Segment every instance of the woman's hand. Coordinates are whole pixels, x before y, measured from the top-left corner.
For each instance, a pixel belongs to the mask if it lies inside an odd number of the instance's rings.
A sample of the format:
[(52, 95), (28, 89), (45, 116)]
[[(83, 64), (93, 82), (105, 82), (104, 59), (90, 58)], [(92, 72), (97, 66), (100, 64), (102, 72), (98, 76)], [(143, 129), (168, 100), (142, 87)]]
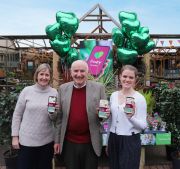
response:
[(132, 105), (132, 112), (130, 113), (126, 113), (126, 115), (128, 118), (129, 120), (135, 113), (135, 102), (133, 102)]
[(60, 144), (59, 143), (55, 143), (54, 146), (54, 154), (59, 154), (60, 152)]
[(53, 112), (48, 112), (49, 117), (52, 121), (56, 121), (57, 117), (57, 114), (60, 108), (59, 104), (56, 103), (55, 106), (55, 111)]
[(20, 149), (19, 142), (19, 137), (17, 136), (13, 136), (12, 139), (12, 147), (15, 149)]

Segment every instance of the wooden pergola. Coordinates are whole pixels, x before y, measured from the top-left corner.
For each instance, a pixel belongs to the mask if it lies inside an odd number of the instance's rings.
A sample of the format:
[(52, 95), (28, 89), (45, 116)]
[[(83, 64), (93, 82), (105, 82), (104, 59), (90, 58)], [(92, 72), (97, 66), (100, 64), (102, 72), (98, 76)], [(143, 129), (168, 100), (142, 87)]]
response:
[[(80, 24), (83, 23), (90, 24), (88, 23), (94, 22), (98, 25), (94, 27), (94, 29), (87, 33), (75, 33), (75, 34), (72, 39), (72, 46), (78, 49), (80, 48), (80, 41), (85, 40), (91, 39), (100, 40), (111, 40), (111, 33), (106, 27), (106, 23), (110, 23), (114, 25), (114, 27), (118, 27), (121, 28), (121, 25), (99, 4), (97, 4), (92, 8), (80, 18)], [(175, 63), (179, 64), (180, 60), (180, 45), (170, 45), (162, 46), (156, 45), (156, 48), (149, 53), (150, 57), (150, 65), (153, 71), (152, 74), (155, 77), (163, 78), (166, 73), (167, 60), (174, 62), (175, 59)], [(1, 48), (7, 51), (9, 50), (20, 51), (26, 51), (30, 49), (28, 48), (33, 48), (39, 51), (39, 50), (52, 51), (52, 49), (49, 43), (49, 38), (45, 35), (1, 35), (0, 40), (7, 41), (11, 41), (11, 45), (1, 46), (0, 47)], [(158, 42), (162, 40), (179, 40), (180, 38), (180, 34), (150, 34), (150, 38), (154, 40), (156, 42)], [(176, 78), (180, 79), (180, 75), (176, 77)]]

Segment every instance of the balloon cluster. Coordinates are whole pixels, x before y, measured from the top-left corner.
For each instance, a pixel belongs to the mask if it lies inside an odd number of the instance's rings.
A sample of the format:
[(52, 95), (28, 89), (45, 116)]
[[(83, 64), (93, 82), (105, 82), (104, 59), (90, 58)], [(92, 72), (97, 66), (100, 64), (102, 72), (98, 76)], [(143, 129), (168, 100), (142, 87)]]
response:
[(70, 12), (62, 12), (60, 11), (56, 13), (56, 20), (57, 22), (55, 24), (46, 26), (46, 28), (45, 30), (47, 35), (50, 40), (50, 44), (54, 51), (61, 57), (62, 61), (66, 63), (69, 67), (72, 63), (72, 62), (79, 59), (79, 54), (75, 48), (71, 48), (71, 38), (75, 33), (77, 30), (79, 25), (79, 21), (75, 14)]
[(148, 27), (140, 27), (140, 22), (137, 17), (137, 14), (132, 12), (125, 12), (123, 11), (119, 13), (119, 22), (120, 20), (122, 26), (120, 30), (120, 28), (113, 28), (112, 33), (112, 39), (117, 48), (117, 54), (118, 62), (122, 63), (123, 65), (126, 64), (131, 64), (135, 63), (136, 60), (139, 54), (140, 55), (147, 53), (155, 47), (155, 44), (153, 40), (150, 40), (149, 30)]

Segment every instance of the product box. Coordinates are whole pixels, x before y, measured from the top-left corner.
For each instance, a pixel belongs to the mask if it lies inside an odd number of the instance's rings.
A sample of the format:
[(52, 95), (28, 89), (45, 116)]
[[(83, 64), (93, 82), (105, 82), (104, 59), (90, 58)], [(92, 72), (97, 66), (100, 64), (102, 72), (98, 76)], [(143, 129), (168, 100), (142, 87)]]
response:
[(141, 134), (141, 145), (155, 145), (156, 141), (155, 135), (153, 134)]
[(103, 146), (107, 146), (108, 142), (108, 135), (106, 134), (102, 134), (102, 142)]
[(98, 116), (101, 118), (107, 118), (107, 117), (106, 113), (109, 108), (109, 105), (108, 100), (102, 100), (101, 98), (99, 105), (99, 109)]
[(170, 145), (171, 143), (171, 134), (170, 132), (166, 133), (163, 132), (157, 133), (157, 131), (153, 133), (145, 133), (141, 134), (141, 145)]
[(109, 123), (110, 122), (106, 121), (102, 123), (102, 127), (103, 129), (102, 133), (108, 133), (109, 127)]
[(55, 96), (49, 96), (48, 101), (48, 112), (51, 114), (55, 112), (56, 106), (55, 108), (57, 99)]
[(170, 145), (171, 143), (171, 133), (170, 132), (168, 133), (157, 133), (156, 136), (156, 145)]
[(124, 108), (124, 112), (127, 114), (132, 114), (134, 110), (133, 106), (135, 102), (134, 103), (134, 98), (132, 97), (126, 97), (126, 103)]

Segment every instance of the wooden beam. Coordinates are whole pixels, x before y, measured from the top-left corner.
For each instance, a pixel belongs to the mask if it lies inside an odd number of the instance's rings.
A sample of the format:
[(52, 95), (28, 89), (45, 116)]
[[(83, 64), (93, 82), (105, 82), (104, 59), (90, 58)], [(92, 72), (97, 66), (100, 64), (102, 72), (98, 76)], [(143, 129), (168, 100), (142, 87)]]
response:
[(96, 18), (98, 19), (85, 19), (81, 21), (113, 21), (110, 19), (100, 19)]

